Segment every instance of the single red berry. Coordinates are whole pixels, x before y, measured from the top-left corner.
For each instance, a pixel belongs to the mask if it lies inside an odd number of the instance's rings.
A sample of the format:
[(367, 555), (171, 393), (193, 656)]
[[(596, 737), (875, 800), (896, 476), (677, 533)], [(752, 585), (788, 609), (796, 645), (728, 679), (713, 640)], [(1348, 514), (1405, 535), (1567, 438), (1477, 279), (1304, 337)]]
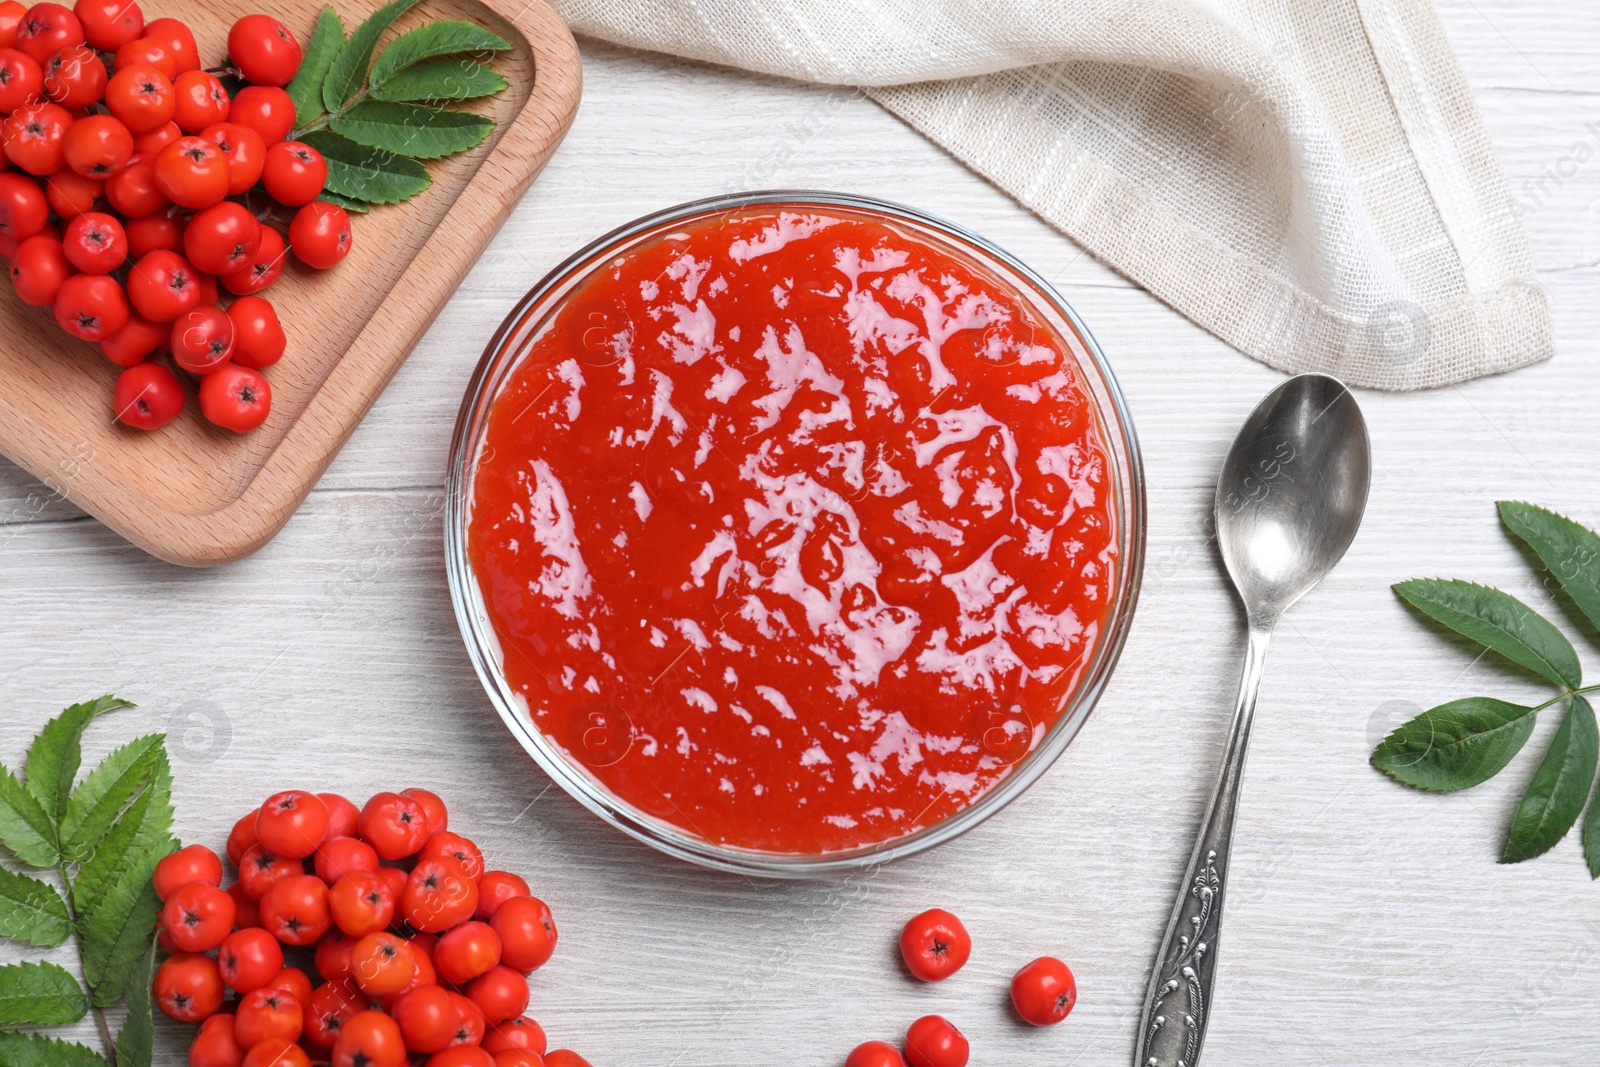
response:
[(289, 227), (290, 246), (298, 258), (309, 266), (321, 270), (331, 269), (344, 259), (352, 248), (352, 234), (349, 216), (343, 207), (315, 200), (299, 209)]
[(0, 47), (0, 113), (9, 113), (29, 101), (42, 96), (44, 75), (42, 64), (25, 53), (12, 47)]
[[(352, 837), (331, 837), (320, 845), (314, 856), (315, 873), (330, 887), (348, 875), (356, 873), (377, 873), (380, 863), (379, 858), (370, 845)], [(235, 347), (233, 362), (242, 366), (254, 366), (240, 361), (243, 340), (239, 319), (235, 318)], [(245, 297), (235, 300), (228, 310), (231, 319), (240, 304), (246, 301), (260, 301), (260, 298)]]
[(176, 103), (172, 82), (166, 74), (149, 64), (137, 63), (126, 65), (118, 63), (116, 72), (111, 78), (106, 88), (105, 103), (110, 112), (125, 124), (132, 134), (138, 135), (158, 129), (173, 119)]
[(72, 10), (55, 3), (45, 2), (35, 4), (27, 10), (17, 26), (16, 47), (42, 64), (63, 48), (84, 43), (85, 36), (82, 24)]
[(117, 379), (113, 399), (114, 410), (118, 420), (131, 427), (144, 430), (154, 430), (168, 423), (181, 412), (184, 402), (183, 390), (175, 375), (165, 367), (156, 363), (142, 363), (123, 370)]
[(158, 862), (152, 879), (157, 898), (164, 902), (179, 889), (191, 883), (202, 883), (220, 888), (223, 873), (221, 862), (217, 855), (204, 845), (193, 844), (171, 853)]
[(185, 224), (169, 213), (158, 213), (153, 215), (128, 220), (124, 225), (129, 245), (129, 258), (136, 261), (153, 251), (164, 250), (182, 253), (184, 246), (183, 237)]
[(173, 58), (176, 75), (186, 71), (199, 69), (201, 65), (197, 44), (192, 32), (184, 22), (176, 18), (164, 17), (150, 21), (144, 28), (144, 38), (161, 43)]
[(428, 1059), (423, 1067), (497, 1067), (496, 1059), (479, 1047), (468, 1045), (456, 1045), (436, 1054)]
[(969, 960), (972, 946), (971, 937), (957, 916), (943, 909), (931, 909), (914, 917), (907, 922), (900, 935), (900, 950), (907, 967), (916, 978), (927, 982), (940, 981), (954, 974)]
[(484, 861), (481, 851), (470, 839), (446, 830), (437, 830), (429, 836), (419, 854), (421, 859), (440, 858), (452, 859), (459, 863), (468, 876), (476, 881), (484, 874)]
[(303, 1028), (303, 1005), (286, 991), (262, 986), (241, 997), (236, 1014), (236, 1035), (242, 1045), (251, 1047), (268, 1040), (298, 1041)]
[(64, 169), (50, 176), (46, 186), (46, 196), (51, 207), (64, 222), (95, 209), (103, 192), (104, 181), (84, 177), (70, 169)]
[(233, 328), (231, 319), (218, 307), (202, 305), (181, 314), (171, 325), (170, 343), (175, 363), (192, 374), (203, 375), (211, 373), (226, 363), (231, 355), (233, 342)]
[(394, 793), (382, 792), (373, 796), (362, 809), (359, 821), (359, 831), (361, 838), (373, 846), (381, 859), (393, 861), (416, 855), (426, 841), (431, 831), (427, 816), (422, 806), (416, 800)]
[(348, 936), (358, 938), (383, 931), (390, 925), (395, 913), (396, 898), (388, 883), (373, 870), (350, 872), (330, 886), (328, 893), (329, 910), (336, 925)]
[(65, 109), (46, 100), (39, 99), (26, 103), (12, 112), (0, 128), (0, 138), (3, 142), (5, 154), (13, 165), (31, 174), (47, 177), (65, 166), (64, 145), (66, 131), (73, 121), (71, 114)]
[(153, 156), (134, 155), (124, 167), (105, 181), (104, 194), (113, 209), (127, 219), (142, 218), (169, 207), (172, 203), (160, 190), (155, 181), (155, 160)]
[(200, 385), (199, 396), (202, 414), (212, 424), (236, 433), (248, 432), (260, 426), (271, 412), (271, 391), (267, 379), (256, 370), (236, 365), (230, 362), (204, 378)]
[(224, 985), (215, 961), (204, 955), (178, 954), (164, 961), (157, 970), (153, 984), (154, 997), (164, 1013), (177, 1021), (197, 1023), (217, 1013), (221, 1009), (224, 993)]
[(969, 1043), (956, 1027), (941, 1016), (929, 1015), (918, 1019), (909, 1027), (905, 1041), (905, 1057), (911, 1067), (966, 1067), (969, 1057)]
[(0, 233), (19, 242), (39, 234), (44, 228), (48, 219), (50, 207), (46, 196), (37, 183), (21, 175), (10, 173), (0, 173)]
[(103, 62), (95, 52), (83, 43), (65, 47), (53, 55), (44, 65), (44, 92), (50, 100), (70, 110), (80, 110), (101, 101), (108, 83), (108, 74)]
[(185, 136), (163, 148), (156, 157), (155, 176), (157, 186), (166, 197), (180, 206), (194, 210), (201, 210), (220, 203), (228, 196), (229, 182), (228, 161), (216, 144), (199, 137)]
[(232, 932), (222, 943), (218, 956), (219, 969), (225, 983), (237, 993), (245, 994), (268, 985), (284, 967), (284, 956), (280, 942), (265, 929), (247, 928)]
[(201, 294), (196, 270), (184, 257), (172, 251), (158, 250), (147, 254), (135, 263), (128, 277), (128, 296), (135, 310), (152, 322), (171, 322), (198, 305)]
[(265, 146), (284, 141), (295, 126), (296, 114), (293, 100), (284, 89), (273, 86), (251, 85), (243, 88), (235, 95), (230, 115), (230, 121), (249, 127), (261, 137)]
[(220, 1013), (207, 1018), (198, 1028), (196, 1036), (189, 1049), (189, 1067), (241, 1067), (247, 1050), (238, 1043), (235, 1033), (235, 1017), (230, 1013)]
[(122, 224), (112, 215), (98, 212), (87, 212), (76, 217), (66, 224), (63, 235), (63, 247), (68, 260), (78, 270), (86, 274), (108, 274), (122, 266), (128, 256), (128, 240)]
[(63, 330), (85, 341), (99, 342), (121, 330), (128, 322), (130, 311), (127, 298), (121, 286), (113, 279), (104, 275), (79, 274), (68, 278), (61, 285), (53, 305), (55, 319)]
[(519, 1016), (487, 1027), (481, 1046), (493, 1055), (522, 1048), (543, 1056), (547, 1047), (547, 1037), (542, 1027), (534, 1020), (526, 1016)]
[(161, 921), (173, 944), (182, 952), (202, 953), (217, 949), (227, 937), (232, 928), (235, 917), (235, 907), (232, 897), (216, 886), (197, 881), (181, 887), (165, 901), (161, 914)]
[(175, 108), (173, 120), (185, 134), (198, 134), (211, 125), (224, 122), (228, 119), (231, 105), (230, 97), (218, 78), (206, 71), (193, 70), (181, 73), (174, 80)]
[[(260, 914), (263, 927), (279, 940), (289, 945), (306, 946), (315, 944), (333, 925), (329, 910), (327, 885), (313, 875), (291, 875), (273, 883), (260, 899)], [(202, 381), (201, 411), (206, 412), (206, 398)]]
[(329, 813), (329, 837), (358, 837), (360, 809), (342, 795), (330, 792), (319, 792), (318, 797), (322, 800)]
[(81, 24), (88, 44), (99, 51), (114, 52), (123, 45), (138, 38), (144, 30), (144, 18), (139, 5), (132, 0), (77, 0), (73, 9)]
[(123, 123), (112, 115), (89, 115), (72, 123), (65, 132), (62, 145), (64, 163), (76, 174), (103, 182), (124, 168), (134, 155), (134, 138)]
[(249, 847), (238, 862), (239, 880), (245, 894), (249, 899), (259, 902), (272, 885), (281, 880), (305, 874), (301, 860), (275, 856), (258, 843)]
[(845, 1067), (906, 1067), (905, 1061), (896, 1047), (884, 1041), (872, 1040), (858, 1045), (848, 1056), (845, 1062)]
[(280, 855), (301, 858), (312, 855), (327, 835), (328, 813), (323, 801), (314, 794), (300, 790), (288, 790), (270, 796), (259, 810), (256, 828), (258, 839), (265, 848)]
[(237, 867), (241, 867), (244, 854), (253, 845), (257, 844), (256, 823), (259, 813), (259, 808), (248, 812), (238, 820), (230, 831), (225, 850), (230, 861)]
[(466, 921), (441, 934), (432, 958), (439, 976), (453, 985), (461, 986), (486, 973), (499, 964), (501, 956), (500, 938), (489, 924), (477, 921)]
[(184, 135), (182, 130), (175, 121), (170, 121), (155, 129), (135, 136), (133, 140), (135, 154), (155, 156), (164, 148)]
[(113, 66), (117, 71), (136, 65), (145, 65), (155, 68), (170, 80), (176, 78), (178, 71), (175, 57), (169, 48), (161, 42), (145, 37), (140, 37), (124, 44), (114, 51)]
[(478, 890), (475, 882), (456, 861), (444, 858), (427, 858), (419, 860), (412, 870), (400, 902), (400, 911), (406, 922), (414, 929), (429, 933), (441, 933), (470, 918), (478, 904)]
[[(102, 353), (115, 365), (126, 368), (136, 366), (167, 343), (170, 337), (170, 329), (164, 324), (151, 323), (136, 311), (130, 311), (128, 323), (119, 331), (101, 342)], [(240, 925), (240, 919), (236, 918), (236, 925)]]
[(524, 973), (528, 973), (543, 965), (553, 954), (559, 936), (549, 908), (543, 901), (532, 897), (518, 897), (504, 902), (494, 913), (490, 923), (502, 942), (502, 963)]
[(36, 307), (52, 306), (62, 285), (73, 272), (65, 254), (61, 240), (40, 233), (20, 243), (11, 259), (9, 271), (13, 287), (18, 297), (26, 304)]
[(1051, 957), (1041, 957), (1026, 965), (1016, 973), (1011, 982), (1011, 997), (1019, 1017), (1036, 1026), (1054, 1025), (1065, 1019), (1072, 1010), (1076, 1001), (1076, 983), (1070, 968), (1061, 960)]
[(390, 1009), (390, 1013), (399, 1027), (406, 1047), (411, 1052), (426, 1055), (436, 1053), (450, 1046), (457, 1033), (457, 1010), (449, 992), (438, 985), (425, 985), (404, 994), (396, 999)]
[(311, 1067), (311, 1060), (304, 1050), (292, 1041), (280, 1038), (272, 1038), (250, 1047), (239, 1067)]
[(487, 871), (478, 879), (479, 893), (479, 905), (474, 914), (474, 918), (485, 921), (490, 920), (500, 905), (511, 899), (531, 896), (531, 891), (526, 881), (513, 873), (502, 871)]
[(229, 171), (229, 196), (245, 194), (260, 180), (265, 163), (266, 146), (261, 137), (254, 129), (233, 121), (216, 123), (205, 128), (199, 136), (215, 144), (227, 160)]
[(287, 206), (300, 206), (311, 203), (323, 192), (328, 172), (327, 164), (322, 154), (308, 144), (296, 141), (282, 141), (268, 146), (262, 177), (268, 193), (277, 201)]
[(411, 946), (396, 936), (385, 932), (375, 932), (358, 940), (352, 952), (350, 961), (351, 975), (362, 991), (372, 996), (401, 993), (412, 979), (417, 966), (415, 953)]
[(252, 14), (238, 20), (228, 34), (228, 51), (231, 60), (241, 71), (247, 81), (255, 85), (284, 86), (290, 82), (299, 68), (302, 58), (301, 46), (290, 31), (281, 23), (267, 15)]
[(369, 1008), (369, 1002), (349, 978), (331, 979), (316, 988), (307, 1004), (305, 1015), (304, 1037), (317, 1048), (327, 1051), (332, 1049), (345, 1023), (356, 1015)]

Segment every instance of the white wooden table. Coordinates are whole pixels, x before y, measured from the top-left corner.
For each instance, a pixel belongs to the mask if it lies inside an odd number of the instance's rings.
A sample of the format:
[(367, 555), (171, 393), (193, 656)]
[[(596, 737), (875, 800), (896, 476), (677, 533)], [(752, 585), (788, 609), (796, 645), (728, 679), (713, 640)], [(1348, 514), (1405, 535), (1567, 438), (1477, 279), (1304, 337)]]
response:
[[(0, 468), (0, 757), (14, 767), (38, 722), (68, 702), (111, 690), (142, 705), (93, 731), (90, 757), (135, 731), (174, 724), (179, 832), (219, 848), (230, 822), (273, 790), (292, 785), (364, 795), (413, 783), (440, 790), (495, 864), (525, 872), (563, 931), (557, 957), (534, 977), (532, 1014), (599, 1065), (837, 1064), (857, 1040), (898, 1037), (918, 1014), (944, 1012), (971, 1037), (976, 1064), (1126, 1065), (1147, 972), (1218, 756), (1241, 657), (1242, 624), (1204, 528), (1214, 475), (1239, 420), (1280, 377), (1228, 348), (1092, 259), (862, 97), (586, 44), (587, 95), (568, 141), (298, 515), (257, 557), (213, 572), (180, 571), (141, 554), (13, 468)], [(704, 872), (664, 858), (608, 829), (548, 784), (498, 723), (467, 663), (446, 596), (438, 512), (448, 437), (467, 375), (503, 314), (549, 267), (588, 240), (648, 210), (736, 187), (830, 187), (911, 202), (983, 232), (1053, 277), (1095, 330), (1127, 390), (1142, 439), (1150, 487), (1149, 563), (1140, 610), (1114, 683), (1072, 749), (1024, 799), (955, 844), (859, 878), (820, 884), (768, 884)], [(1532, 685), (1437, 639), (1397, 604), (1387, 585), (1415, 575), (1467, 576), (1548, 603), (1493, 516), (1496, 498), (1527, 498), (1600, 523), (1600, 7), (1582, 0), (1440, 0), (1443, 17), (1528, 216), (1536, 264), (1554, 299), (1559, 358), (1509, 376), (1418, 395), (1362, 394), (1378, 463), (1366, 525), (1344, 564), (1284, 622), (1271, 656), (1246, 786), (1207, 1065), (1593, 1064), (1600, 1037), (1600, 885), (1591, 884), (1571, 838), (1542, 860), (1505, 868), (1494, 860), (1532, 759), (1467, 794), (1430, 798), (1388, 782), (1365, 759), (1390, 722), (1452, 696), (1532, 696)], [(901, 921), (932, 904), (961, 913), (977, 940), (973, 961), (955, 981), (924, 988), (901, 975), (893, 947)], [(1074, 965), (1082, 1000), (1066, 1025), (1035, 1033), (1009, 1015), (1004, 988), (1016, 966), (1048, 951)], [(167, 1027), (159, 1062), (180, 1063), (180, 1028)], [(1554, 719), (1541, 724), (1529, 751), (1541, 750)]]

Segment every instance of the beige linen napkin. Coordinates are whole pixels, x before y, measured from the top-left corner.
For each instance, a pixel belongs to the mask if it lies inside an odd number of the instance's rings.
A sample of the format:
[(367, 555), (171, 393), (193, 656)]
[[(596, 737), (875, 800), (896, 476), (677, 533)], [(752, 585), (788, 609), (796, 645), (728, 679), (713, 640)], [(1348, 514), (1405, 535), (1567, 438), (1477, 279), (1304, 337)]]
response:
[(1324, 370), (1355, 384), (1390, 389), (1429, 387), (1520, 367), (1553, 352), (1548, 307), (1482, 120), (1428, 0), (552, 0), (576, 31), (628, 45), (810, 81), (866, 87), (877, 101), (1168, 304), (1246, 353), (1284, 371)]

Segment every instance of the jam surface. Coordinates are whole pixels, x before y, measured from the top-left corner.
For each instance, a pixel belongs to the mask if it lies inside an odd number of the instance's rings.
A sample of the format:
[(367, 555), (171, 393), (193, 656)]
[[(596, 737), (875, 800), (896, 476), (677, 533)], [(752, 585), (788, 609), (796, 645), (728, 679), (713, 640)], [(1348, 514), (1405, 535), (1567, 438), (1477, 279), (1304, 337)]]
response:
[(467, 549), (503, 654), (505, 674), (539, 728), (619, 798), (711, 843), (815, 855), (895, 839), (968, 807), (1041, 741), (1078, 683), (1102, 634), (1118, 573), (1109, 455), (1074, 357), (1015, 290), (974, 261), (866, 213), (753, 207), (692, 222), (605, 265), (571, 293), (494, 399), (474, 481)]

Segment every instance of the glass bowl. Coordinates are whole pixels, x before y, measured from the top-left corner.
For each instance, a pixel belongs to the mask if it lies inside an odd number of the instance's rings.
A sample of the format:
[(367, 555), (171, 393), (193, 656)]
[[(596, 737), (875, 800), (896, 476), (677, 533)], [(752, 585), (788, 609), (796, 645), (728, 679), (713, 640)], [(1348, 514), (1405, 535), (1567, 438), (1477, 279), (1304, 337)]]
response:
[[(476, 673), (506, 726), (537, 763), (568, 794), (616, 828), (670, 855), (716, 869), (769, 877), (816, 877), (846, 872), (918, 852), (954, 838), (994, 814), (1035, 782), (1067, 747), (1098, 700), (1121, 651), (1135, 607), (1142, 569), (1146, 519), (1142, 464), (1131, 417), (1111, 367), (1082, 320), (1050, 284), (1023, 263), (976, 234), (915, 209), (867, 197), (825, 192), (780, 190), (722, 196), (680, 205), (639, 219), (600, 238), (553, 269), (513, 309), (489, 343), (467, 387), (453, 435), (449, 460), (445, 516), (446, 565), (453, 608)], [(1079, 681), (1046, 736), (1003, 777), (968, 806), (911, 834), (844, 851), (815, 854), (770, 852), (712, 843), (620, 799), (532, 722), (522, 697), (507, 682), (502, 667), (502, 652), (467, 547), (475, 471), (485, 437), (491, 406), (514, 370), (575, 289), (614, 259), (687, 223), (722, 212), (765, 206), (864, 213), (979, 267), (1020, 295), (1076, 362), (1113, 469), (1108, 482), (1120, 566), (1102, 634)]]

